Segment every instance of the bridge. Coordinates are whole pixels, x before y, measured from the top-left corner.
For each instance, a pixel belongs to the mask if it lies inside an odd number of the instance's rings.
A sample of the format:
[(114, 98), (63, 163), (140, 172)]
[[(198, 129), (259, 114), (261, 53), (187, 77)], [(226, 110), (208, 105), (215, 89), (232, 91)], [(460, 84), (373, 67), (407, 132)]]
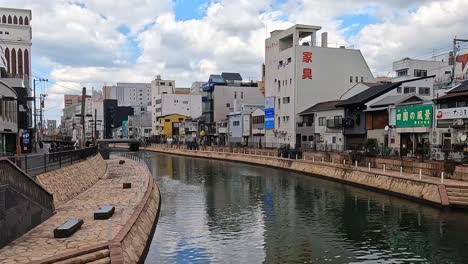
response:
[(130, 152), (131, 151), (139, 151), (140, 141), (136, 139), (100, 139), (96, 141), (98, 142), (97, 143), (100, 147), (100, 152), (104, 159), (108, 159), (109, 157), (110, 149), (109, 144), (128, 144)]

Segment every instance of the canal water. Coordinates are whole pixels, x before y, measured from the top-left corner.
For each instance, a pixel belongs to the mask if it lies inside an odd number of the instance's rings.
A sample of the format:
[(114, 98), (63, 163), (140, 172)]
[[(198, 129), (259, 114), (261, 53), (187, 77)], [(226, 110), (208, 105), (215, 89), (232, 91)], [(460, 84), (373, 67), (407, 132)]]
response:
[(152, 153), (141, 153), (159, 184), (162, 196), (162, 205), (158, 224), (145, 263), (438, 263), (468, 263), (468, 212), (441, 210), (433, 207), (387, 195), (288, 171), (237, 163)]

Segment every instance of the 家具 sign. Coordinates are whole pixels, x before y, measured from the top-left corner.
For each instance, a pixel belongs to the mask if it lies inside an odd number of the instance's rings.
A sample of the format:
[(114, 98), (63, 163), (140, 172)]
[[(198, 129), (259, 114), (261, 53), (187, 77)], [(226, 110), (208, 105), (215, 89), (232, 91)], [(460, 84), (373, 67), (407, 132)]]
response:
[(396, 112), (396, 128), (411, 127), (432, 127), (433, 115), (433, 110), (432, 105), (418, 105), (416, 106), (405, 106), (397, 107)]
[(266, 97), (265, 100), (265, 123), (264, 125), (266, 130), (269, 130), (274, 129), (274, 121), (275, 113), (274, 111), (275, 97)]
[[(311, 64), (312, 62), (312, 52), (305, 51), (302, 53), (303, 57), (302, 62), (306, 64)], [(303, 70), (302, 75), (302, 79), (313, 79), (312, 74), (312, 68), (308, 67), (304, 67)]]
[(437, 120), (450, 119), (459, 119), (468, 118), (468, 107), (463, 107), (459, 108), (455, 108), (439, 109), (437, 111), (436, 118)]

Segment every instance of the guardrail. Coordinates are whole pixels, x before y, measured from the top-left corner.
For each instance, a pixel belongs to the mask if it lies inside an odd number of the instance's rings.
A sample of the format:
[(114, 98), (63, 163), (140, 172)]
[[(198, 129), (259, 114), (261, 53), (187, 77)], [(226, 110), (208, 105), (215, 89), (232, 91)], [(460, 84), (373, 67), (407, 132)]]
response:
[(16, 166), (22, 170), (29, 175), (34, 176), (45, 172), (54, 170), (71, 165), (75, 163), (83, 160), (98, 153), (98, 149), (97, 145), (92, 147), (74, 150), (54, 152), (47, 153), (41, 154), (35, 154), (19, 156), (10, 156), (5, 158), (16, 164)]
[(27, 197), (32, 201), (38, 204), (51, 212), (54, 212), (53, 196), (23, 171), (7, 158), (0, 158), (0, 185), (7, 185), (14, 190), (23, 195)]

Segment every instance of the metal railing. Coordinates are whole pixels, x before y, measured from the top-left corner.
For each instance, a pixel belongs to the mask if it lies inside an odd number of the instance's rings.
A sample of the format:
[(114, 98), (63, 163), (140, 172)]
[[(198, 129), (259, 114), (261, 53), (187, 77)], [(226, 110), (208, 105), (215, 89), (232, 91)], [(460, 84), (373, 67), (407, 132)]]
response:
[(34, 154), (19, 156), (13, 156), (5, 157), (26, 173), (33, 176), (46, 172), (54, 170), (71, 165), (75, 163), (83, 160), (98, 153), (98, 147), (96, 146), (86, 148), (74, 150), (59, 151), (41, 154)]

